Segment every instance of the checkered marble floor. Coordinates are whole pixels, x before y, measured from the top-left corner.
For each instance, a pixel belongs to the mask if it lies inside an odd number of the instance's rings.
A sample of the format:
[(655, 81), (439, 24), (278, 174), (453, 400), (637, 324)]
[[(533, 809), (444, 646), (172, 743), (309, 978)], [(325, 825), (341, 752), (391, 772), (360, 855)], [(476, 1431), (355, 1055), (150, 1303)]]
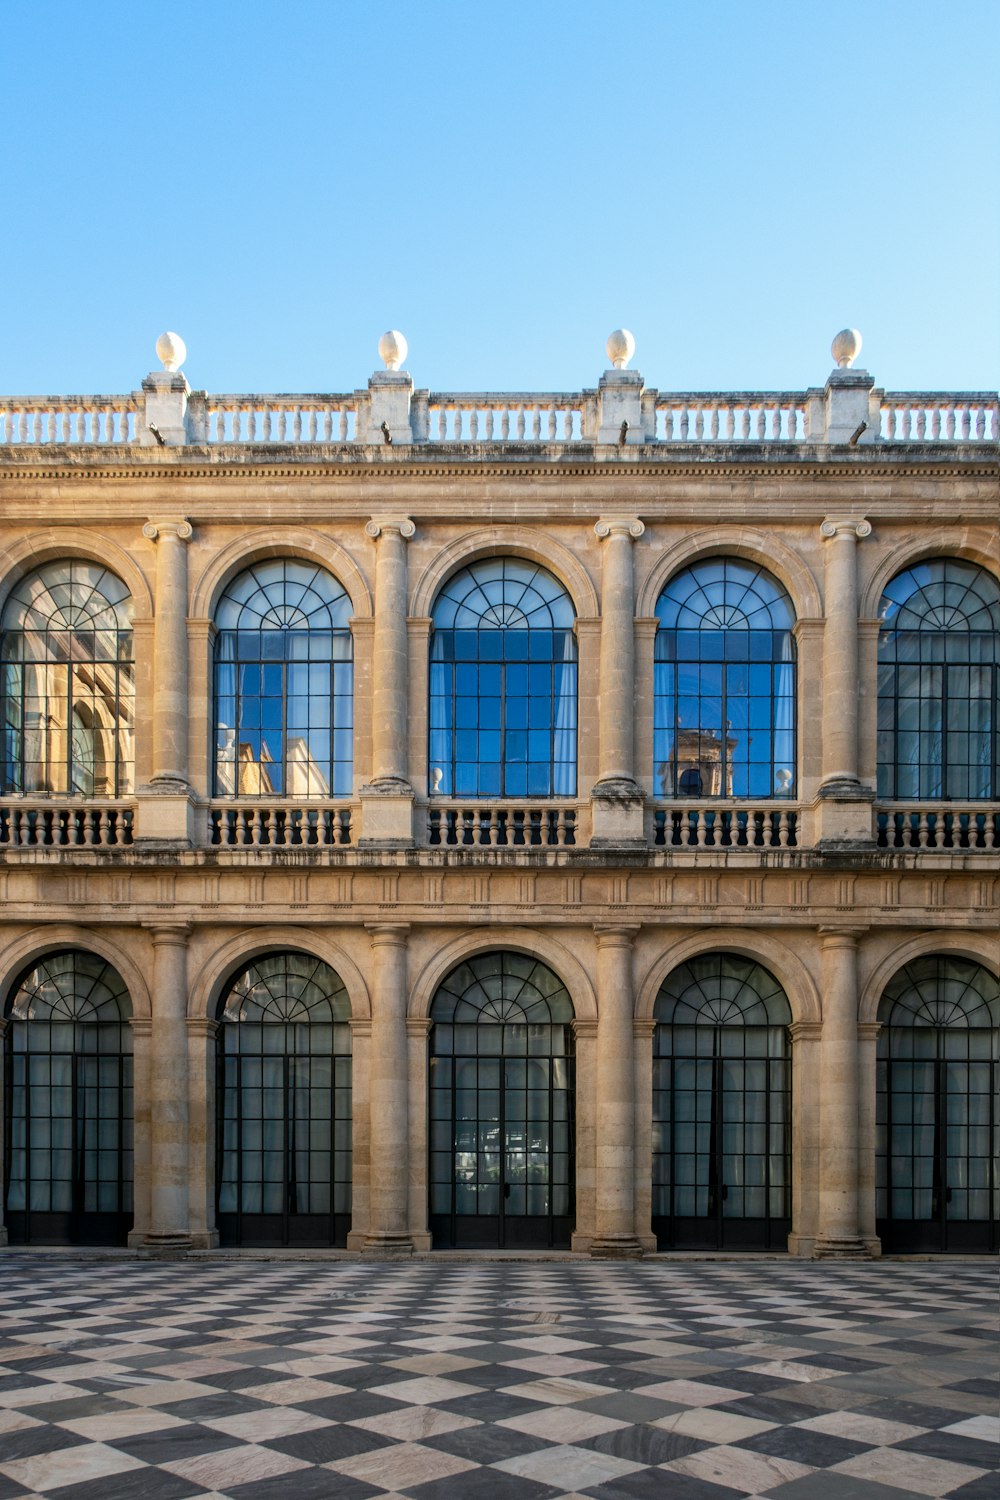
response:
[(363, 1264), (354, 1262), (71, 1260), (6, 1252), (0, 1258), (0, 1500), (38, 1494), (64, 1500), (176, 1500), (187, 1497), (461, 1500), (579, 1500), (748, 1500), (898, 1500), (915, 1496), (997, 1497), (996, 1273), (984, 1264), (653, 1261), (637, 1265), (544, 1262)]

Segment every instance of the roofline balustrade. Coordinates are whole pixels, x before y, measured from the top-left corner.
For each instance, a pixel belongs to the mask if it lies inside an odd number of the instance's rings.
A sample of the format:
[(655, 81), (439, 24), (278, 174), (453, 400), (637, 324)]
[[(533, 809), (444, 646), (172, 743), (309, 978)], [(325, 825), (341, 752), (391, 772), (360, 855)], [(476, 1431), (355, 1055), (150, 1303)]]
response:
[(606, 346), (612, 363), (595, 388), (572, 392), (452, 392), (417, 389), (402, 364), (407, 342), (396, 332), (383, 336), (379, 348), (387, 368), (372, 375), (367, 388), (345, 393), (212, 393), (191, 390), (180, 369), (187, 352), (177, 334), (162, 335), (156, 346), (165, 369), (147, 375), (140, 390), (118, 395), (0, 396), (0, 448), (205, 446), (396, 446), (530, 444), (559, 448), (585, 445), (613, 451), (638, 444), (649, 447), (760, 445), (984, 444), (1000, 442), (1000, 400), (997, 392), (886, 392), (853, 363), (861, 346), (860, 334), (846, 329), (832, 343), (837, 365), (823, 386), (800, 391), (672, 392), (645, 386), (640, 373), (625, 368), (635, 344), (626, 330), (615, 330)]

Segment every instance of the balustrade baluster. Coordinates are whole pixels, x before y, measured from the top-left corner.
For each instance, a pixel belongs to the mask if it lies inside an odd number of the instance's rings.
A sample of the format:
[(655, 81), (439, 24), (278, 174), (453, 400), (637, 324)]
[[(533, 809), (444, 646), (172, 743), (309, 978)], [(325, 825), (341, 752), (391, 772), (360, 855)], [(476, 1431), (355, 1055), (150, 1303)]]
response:
[(984, 439), (986, 432), (986, 407), (981, 407), (977, 409), (976, 416), (975, 430), (977, 439)]
[(494, 434), (494, 422), (495, 414), (493, 406), (485, 409), (484, 417), (485, 425), (484, 440), (488, 442), (493, 440)]
[(346, 408), (341, 410), (340, 416), (339, 433), (340, 441), (346, 442), (348, 437), (348, 413)]
[(538, 441), (541, 437), (541, 412), (538, 408), (534, 408), (532, 415), (532, 421), (531, 434), (532, 440)]
[(710, 437), (712, 441), (717, 440), (719, 436), (720, 416), (718, 405), (713, 405), (711, 409), (710, 420)]
[(934, 408), (930, 414), (930, 429), (928, 435), (931, 440), (936, 440), (940, 438), (941, 434), (941, 412), (939, 408)]
[(947, 440), (954, 440), (956, 427), (956, 409), (954, 405), (950, 405), (946, 408), (945, 415), (945, 436)]
[(555, 409), (551, 408), (548, 413), (548, 429), (547, 434), (550, 441), (556, 440), (557, 430), (556, 426), (557, 416)]
[(502, 441), (506, 441), (509, 439), (510, 423), (510, 413), (506, 405), (502, 408), (501, 415), (501, 429), (500, 436)]
[(693, 440), (699, 442), (703, 439), (704, 431), (704, 409), (699, 405), (695, 412)]
[(755, 427), (757, 440), (764, 441), (765, 432), (766, 413), (764, 407), (756, 408), (756, 422)]
[(706, 814), (703, 811), (699, 810), (691, 814), (694, 823), (695, 839), (695, 843), (698, 848), (705, 848), (707, 844), (708, 823)]
[(929, 817), (927, 813), (922, 811), (918, 815), (917, 838), (917, 847), (924, 849), (930, 847)]
[(683, 442), (688, 439), (689, 427), (689, 413), (687, 407), (685, 406), (679, 410), (679, 440)]
[(469, 439), (474, 442), (478, 440), (479, 428), (479, 412), (477, 408), (471, 408), (469, 418)]
[(563, 414), (563, 431), (562, 435), (564, 441), (571, 441), (573, 436), (573, 413), (571, 409), (567, 409)]
[(785, 848), (789, 847), (791, 816), (787, 811), (781, 810), (778, 816), (778, 843), (780, 848)]
[(916, 412), (916, 436), (917, 440), (924, 440), (926, 435), (926, 410), (922, 407)]
[(489, 810), (488, 821), (488, 835), (487, 841), (490, 847), (498, 846), (500, 842), (499, 831), (499, 815), (498, 811), (495, 807)]

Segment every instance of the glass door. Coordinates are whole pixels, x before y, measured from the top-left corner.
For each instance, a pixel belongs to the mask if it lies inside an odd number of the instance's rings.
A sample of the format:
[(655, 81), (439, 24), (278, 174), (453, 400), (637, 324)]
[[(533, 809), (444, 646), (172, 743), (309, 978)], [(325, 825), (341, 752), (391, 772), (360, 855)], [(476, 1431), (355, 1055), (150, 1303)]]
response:
[[(557, 979), (543, 966), (519, 954), (496, 954), (477, 957), (446, 980), (434, 1001), (430, 1064), (431, 1148), (431, 1227), (435, 1248), (545, 1248), (569, 1245), (573, 1224), (573, 1038), (569, 998)], [(460, 994), (445, 987), (452, 983), (462, 986)]]

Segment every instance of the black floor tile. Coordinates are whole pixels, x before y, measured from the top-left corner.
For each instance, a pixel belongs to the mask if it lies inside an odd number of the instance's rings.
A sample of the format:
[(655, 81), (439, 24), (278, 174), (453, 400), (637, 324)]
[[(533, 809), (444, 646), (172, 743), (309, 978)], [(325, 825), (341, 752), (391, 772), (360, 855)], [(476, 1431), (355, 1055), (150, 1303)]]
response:
[[(315, 1464), (330, 1463), (382, 1448), (393, 1446), (394, 1440), (362, 1428), (338, 1423), (332, 1425), (265, 1441), (262, 1445), (301, 1460)], [(292, 1484), (295, 1476), (289, 1476), (287, 1483)]]
[(419, 1440), (423, 1446), (432, 1447), (470, 1461), (486, 1465), (553, 1446), (553, 1442), (509, 1428), (500, 1427), (490, 1423), (484, 1423), (477, 1426), (434, 1435)]
[(64, 1429), (48, 1424), (44, 1424), (9, 1432), (0, 1432), (0, 1461), (7, 1463), (41, 1454), (62, 1450), (85, 1444), (88, 1440)]
[(480, 1468), (407, 1488), (406, 1493), (415, 1500), (548, 1500), (563, 1493), (559, 1489), (522, 1476), (491, 1468)]
[(875, 1444), (851, 1441), (844, 1438), (797, 1427), (778, 1427), (735, 1442), (735, 1446), (771, 1456), (786, 1458), (820, 1469), (845, 1461), (858, 1454), (870, 1450)]
[(109, 1445), (151, 1465), (174, 1462), (238, 1446), (240, 1441), (216, 1430), (196, 1424), (192, 1424), (107, 1440)]
[(600, 1500), (746, 1500), (745, 1493), (674, 1471), (649, 1468), (585, 1489), (582, 1493)]
[(665, 1464), (709, 1446), (709, 1444), (689, 1436), (642, 1424), (638, 1424), (631, 1427), (616, 1429), (579, 1442), (578, 1446), (649, 1466)]
[[(903, 1451), (915, 1453), (980, 1468), (996, 1468), (1000, 1462), (1000, 1449), (995, 1443), (961, 1434), (937, 1430), (913, 1436), (892, 1446)], [(1000, 1492), (1000, 1479), (997, 1487)]]
[(61, 1500), (183, 1500), (206, 1493), (202, 1486), (160, 1469), (149, 1467), (106, 1476), (74, 1485), (63, 1486), (54, 1492)]

